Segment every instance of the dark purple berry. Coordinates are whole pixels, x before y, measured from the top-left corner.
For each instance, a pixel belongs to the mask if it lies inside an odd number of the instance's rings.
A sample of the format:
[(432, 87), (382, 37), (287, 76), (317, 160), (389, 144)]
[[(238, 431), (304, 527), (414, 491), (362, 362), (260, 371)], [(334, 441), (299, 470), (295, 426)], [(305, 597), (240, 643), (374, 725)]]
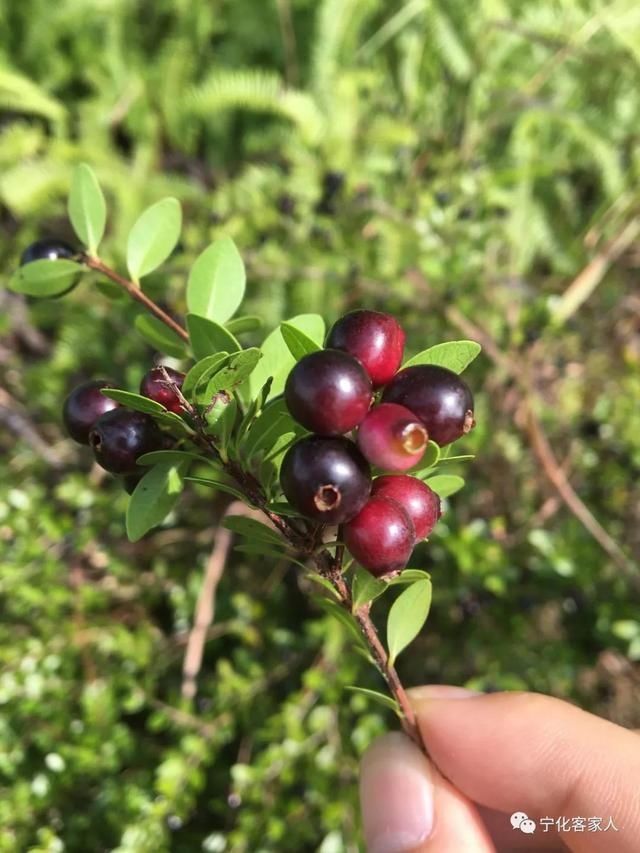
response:
[(104, 415), (96, 422), (89, 435), (89, 444), (93, 449), (96, 460), (106, 470), (116, 474), (134, 474), (137, 469), (136, 460), (143, 454), (165, 448), (164, 437), (151, 417), (142, 413), (119, 408)]
[(387, 314), (370, 310), (355, 310), (345, 315), (334, 324), (327, 339), (327, 347), (345, 351), (359, 360), (365, 368), (375, 388), (381, 387), (390, 381), (399, 368), (403, 357), (405, 341), (405, 333), (395, 318)]
[(303, 357), (291, 370), (285, 386), (285, 400), (292, 417), (308, 430), (323, 436), (337, 436), (348, 432), (361, 423), (369, 410), (372, 397), (371, 383), (363, 367), (355, 358), (341, 351), (328, 349), (314, 352)]
[(430, 438), (442, 447), (458, 439), (472, 429), (475, 424), (473, 396), (467, 385), (456, 373), (443, 367), (435, 365), (415, 365), (400, 371), (383, 392), (382, 401), (403, 405), (419, 417), (426, 428)]
[(344, 526), (344, 541), (351, 554), (358, 563), (376, 577), (399, 571), (405, 567), (409, 559), (415, 543), (415, 531), (410, 516), (398, 502), (379, 495), (370, 498), (361, 511)]
[(308, 517), (329, 524), (340, 524), (356, 515), (366, 502), (369, 496), (371, 485), (369, 466), (355, 445), (346, 438), (328, 438), (316, 436), (309, 436), (300, 440), (287, 451), (281, 466), (280, 479), (282, 489), (289, 503), (297, 510)]
[(396, 501), (403, 507), (410, 517), (413, 523), (417, 540), (422, 540), (430, 534), (441, 515), (440, 498), (429, 486), (415, 477), (407, 475), (388, 475), (375, 478), (372, 488), (372, 496), (385, 497)]
[(387, 471), (406, 471), (419, 462), (423, 455), (428, 441), (427, 431), (417, 417), (405, 407), (391, 403), (384, 403), (372, 408), (359, 428), (357, 435), (357, 443), (365, 458), (373, 465)]
[(23, 266), (34, 261), (43, 260), (72, 259), (77, 253), (75, 249), (65, 242), (57, 238), (45, 238), (36, 241), (31, 244), (23, 251), (20, 261), (20, 266)]
[[(140, 385), (140, 394), (162, 405), (170, 411), (180, 415), (184, 410), (179, 396), (173, 388), (172, 383), (181, 389), (185, 374), (168, 367), (158, 367), (152, 368), (143, 378)], [(165, 373), (169, 378), (169, 382), (165, 377)]]
[(102, 388), (115, 388), (113, 384), (106, 380), (86, 381), (73, 389), (63, 404), (63, 422), (70, 437), (77, 442), (83, 444), (89, 444), (89, 433), (98, 419), (103, 415), (119, 407), (120, 404), (101, 393)]

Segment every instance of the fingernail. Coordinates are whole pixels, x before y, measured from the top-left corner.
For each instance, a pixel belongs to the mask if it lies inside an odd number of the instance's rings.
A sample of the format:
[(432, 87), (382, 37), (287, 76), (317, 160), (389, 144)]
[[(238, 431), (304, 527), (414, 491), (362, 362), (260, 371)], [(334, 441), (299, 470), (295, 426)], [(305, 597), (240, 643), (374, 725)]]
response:
[(433, 811), (433, 785), (428, 761), (421, 751), (405, 736), (399, 733), (391, 733), (380, 738), (369, 748), (362, 761), (360, 791), (363, 824), (367, 853), (404, 853), (413, 849), (425, 841), (432, 832), (434, 818)]
[(457, 686), (447, 685), (430, 685), (411, 688), (407, 690), (409, 697), (412, 701), (420, 701), (428, 699), (459, 699), (472, 698), (483, 694), (477, 691)]

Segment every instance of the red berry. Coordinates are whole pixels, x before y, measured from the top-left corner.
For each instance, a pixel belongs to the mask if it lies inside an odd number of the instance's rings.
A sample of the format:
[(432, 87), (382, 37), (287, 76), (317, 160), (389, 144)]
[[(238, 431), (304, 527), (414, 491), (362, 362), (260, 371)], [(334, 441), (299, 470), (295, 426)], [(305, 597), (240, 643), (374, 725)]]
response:
[(316, 436), (309, 436), (300, 440), (288, 450), (283, 460), (280, 473), (280, 482), (286, 498), (293, 507), (308, 517), (329, 524), (340, 524), (356, 515), (366, 502), (370, 494), (371, 484), (369, 466), (355, 445), (346, 438), (328, 438)]
[(383, 391), (382, 402), (396, 403), (405, 406), (418, 416), (426, 428), (431, 439), (441, 446), (451, 443), (470, 431), (475, 426), (473, 397), (467, 385), (456, 373), (443, 367), (435, 365), (417, 365), (403, 369)]
[(372, 496), (385, 497), (396, 501), (404, 508), (411, 518), (414, 525), (417, 540), (422, 540), (430, 534), (441, 515), (440, 498), (429, 486), (415, 477), (407, 475), (388, 475), (375, 478), (372, 488)]
[(373, 408), (359, 427), (357, 435), (357, 443), (364, 456), (370, 463), (388, 471), (404, 471), (414, 466), (423, 456), (428, 440), (427, 431), (417, 417), (405, 407), (391, 403), (384, 403)]
[(334, 324), (327, 339), (327, 347), (345, 351), (360, 360), (371, 379), (375, 389), (390, 381), (399, 368), (402, 361), (405, 342), (405, 334), (401, 326), (393, 316), (384, 313), (368, 310), (355, 310), (345, 315)]
[[(181, 389), (185, 374), (168, 367), (158, 367), (152, 368), (143, 378), (140, 385), (140, 394), (163, 405), (166, 409), (177, 414), (181, 414), (185, 411), (178, 396), (171, 383)], [(165, 377), (165, 373), (169, 378), (169, 382)]]
[(401, 570), (405, 567), (415, 544), (415, 531), (410, 516), (398, 502), (378, 495), (370, 498), (361, 511), (344, 526), (344, 541), (351, 554), (358, 563), (377, 577)]
[(328, 349), (314, 352), (303, 357), (291, 370), (285, 386), (285, 400), (292, 417), (309, 430), (323, 436), (337, 436), (348, 432), (362, 422), (368, 412), (372, 397), (371, 383), (362, 365), (353, 357), (340, 351)]
[(137, 458), (146, 453), (162, 449), (165, 445), (163, 435), (151, 417), (142, 413), (119, 408), (100, 417), (89, 434), (89, 443), (93, 450), (97, 462), (109, 472), (119, 474), (131, 474), (137, 471)]
[(77, 442), (83, 444), (89, 444), (89, 433), (100, 416), (119, 407), (118, 403), (101, 393), (102, 388), (115, 388), (113, 384), (106, 380), (86, 381), (73, 389), (63, 404), (63, 422), (70, 437)]

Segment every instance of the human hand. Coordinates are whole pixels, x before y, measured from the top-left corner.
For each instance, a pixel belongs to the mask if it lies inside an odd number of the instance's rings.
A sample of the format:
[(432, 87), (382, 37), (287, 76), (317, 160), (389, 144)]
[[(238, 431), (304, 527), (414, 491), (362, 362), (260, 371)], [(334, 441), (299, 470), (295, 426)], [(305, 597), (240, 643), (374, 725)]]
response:
[[(397, 733), (384, 735), (371, 746), (363, 758), (360, 788), (363, 821), (368, 853), (507, 853), (520, 850), (569, 850), (581, 853), (637, 853), (640, 849), (640, 735), (556, 699), (530, 693), (476, 694), (455, 687), (433, 686), (409, 691), (419, 727), (430, 754), (431, 761), (404, 735)], [(572, 830), (572, 818), (601, 817), (601, 830)], [(511, 816), (520, 811), (536, 822), (535, 831), (527, 824), (527, 832), (511, 825)], [(569, 831), (557, 832), (554, 824), (540, 822), (541, 817), (568, 818)], [(604, 831), (611, 817), (616, 829)]]

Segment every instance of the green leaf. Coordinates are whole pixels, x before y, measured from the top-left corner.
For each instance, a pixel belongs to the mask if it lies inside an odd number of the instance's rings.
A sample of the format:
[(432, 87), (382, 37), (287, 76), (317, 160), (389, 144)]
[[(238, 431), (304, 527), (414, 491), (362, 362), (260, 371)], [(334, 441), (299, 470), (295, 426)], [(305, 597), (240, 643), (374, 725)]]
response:
[(64, 259), (57, 260), (39, 260), (28, 263), (18, 269), (11, 278), (8, 284), (9, 289), (15, 292), (34, 297), (46, 298), (60, 295), (70, 288), (75, 282), (84, 269), (80, 264)]
[(222, 479), (198, 477), (193, 477), (189, 476), (184, 478), (186, 482), (190, 482), (227, 493), (247, 504), (247, 498), (235, 487)]
[(239, 447), (241, 441), (244, 437), (256, 418), (262, 411), (271, 389), (272, 381), (270, 377), (250, 402), (238, 428), (236, 434), (236, 446)]
[(266, 508), (272, 512), (282, 516), (296, 518), (305, 518), (305, 516), (291, 507), (286, 501), (272, 501), (266, 504)]
[(159, 424), (166, 426), (180, 435), (182, 434), (192, 436), (194, 433), (193, 429), (181, 418), (176, 413), (167, 411), (163, 411), (162, 413), (153, 413), (154, 420)]
[(345, 689), (365, 696), (370, 699), (376, 702), (388, 710), (392, 710), (396, 714), (401, 715), (400, 707), (392, 697), (370, 689), (353, 686), (346, 686)]
[(206, 395), (209, 399), (215, 394), (223, 390), (230, 391), (245, 381), (254, 369), (263, 355), (258, 348), (251, 348), (243, 351), (231, 357), (229, 365), (220, 369), (210, 380), (206, 390)]
[(195, 358), (202, 359), (209, 355), (220, 352), (234, 353), (242, 349), (236, 338), (223, 326), (208, 319), (192, 314), (187, 314), (186, 321), (191, 345)]
[(215, 443), (224, 462), (228, 461), (228, 446), (237, 419), (238, 405), (236, 399), (232, 398), (226, 400), (219, 398), (215, 403), (212, 409), (205, 414), (205, 418), (207, 423), (207, 433), (215, 438)]
[(198, 361), (188, 372), (183, 382), (182, 392), (186, 399), (191, 400), (197, 390), (198, 386), (206, 381), (227, 362), (230, 356), (225, 352), (220, 352), (205, 357)]
[(390, 664), (394, 665), (398, 655), (406, 648), (419, 633), (426, 621), (430, 608), (432, 593), (432, 586), (430, 580), (422, 579), (412, 584), (400, 594), (390, 609), (387, 622), (387, 644), (389, 652)]
[(266, 544), (272, 544), (282, 545), (282, 539), (280, 534), (258, 521), (254, 519), (241, 516), (230, 516), (224, 520), (223, 525), (234, 532), (247, 537), (251, 540), (264, 542)]
[(179, 202), (174, 198), (165, 198), (145, 210), (134, 224), (129, 235), (127, 249), (127, 264), (132, 280), (137, 281), (157, 268), (167, 259), (174, 249), (180, 236), (182, 216)]
[(233, 334), (236, 335), (259, 330), (263, 324), (262, 320), (259, 316), (253, 315), (246, 315), (231, 320), (225, 323), (225, 328)]
[(68, 212), (71, 223), (76, 234), (91, 255), (95, 256), (99, 245), (104, 235), (106, 223), (106, 203), (98, 181), (93, 171), (88, 165), (83, 163), (76, 167), (73, 174), (68, 204)]
[(254, 420), (242, 446), (242, 451), (248, 460), (261, 450), (270, 450), (278, 436), (286, 432), (299, 432), (298, 427), (290, 415), (284, 399), (279, 398), (268, 402), (259, 416)]
[(321, 586), (331, 594), (332, 598), (339, 600), (339, 594), (328, 579), (314, 571), (307, 571), (304, 576), (306, 580), (308, 580), (317, 585)]
[[(274, 378), (269, 393), (269, 399), (282, 393), (288, 374), (296, 362), (285, 342), (279, 326), (266, 339), (261, 348), (263, 358), (251, 376), (249, 384), (251, 395), (255, 397), (270, 376)], [(289, 320), (287, 324), (301, 331), (321, 347), (325, 334), (325, 325), (321, 316), (316, 314), (302, 314)]]
[(303, 356), (321, 349), (321, 347), (317, 344), (303, 332), (290, 323), (284, 321), (280, 326), (280, 330), (283, 338), (291, 354), (296, 361), (300, 360)]
[(147, 314), (140, 314), (135, 319), (134, 324), (138, 332), (145, 340), (148, 343), (160, 352), (178, 358), (184, 358), (186, 354), (186, 346), (184, 341), (162, 322), (155, 317)]
[(155, 451), (144, 454), (137, 459), (137, 463), (141, 465), (154, 465), (160, 463), (166, 463), (195, 462), (204, 463), (218, 467), (216, 463), (208, 457), (192, 452), (180, 450), (163, 450), (159, 451)]
[(363, 606), (372, 602), (383, 594), (389, 585), (384, 581), (376, 578), (360, 566), (356, 566), (352, 584), (352, 593), (353, 607), (354, 611)]
[(461, 476), (444, 474), (442, 475), (436, 475), (425, 480), (426, 484), (438, 494), (440, 498), (445, 498), (454, 494), (463, 488), (465, 483), (464, 479)]
[(416, 468), (409, 471), (410, 475), (422, 479), (438, 462), (440, 458), (440, 447), (434, 442), (429, 440), (427, 447), (423, 456), (419, 463), (417, 463)]
[(199, 255), (194, 263), (189, 276), (186, 295), (188, 310), (193, 314), (223, 323), (232, 317), (242, 302), (245, 290), (246, 276), (243, 261), (233, 241), (228, 237), (222, 237), (213, 243)]
[(481, 351), (480, 345), (474, 341), (462, 340), (441, 343), (431, 347), (410, 359), (403, 365), (403, 369), (410, 366), (425, 364), (432, 364), (445, 367), (457, 373), (462, 373)]
[(405, 585), (422, 580), (431, 580), (430, 574), (423, 570), (406, 568), (401, 573), (401, 574), (393, 578), (387, 582), (387, 586)]
[(162, 522), (175, 505), (182, 491), (184, 463), (173, 464), (169, 462), (157, 465), (146, 473), (136, 487), (129, 501), (126, 517), (126, 529), (129, 540), (133, 542), (137, 541), (149, 530)]
[(120, 403), (130, 409), (152, 415), (165, 413), (167, 411), (165, 407), (153, 400), (138, 394), (118, 389), (106, 388), (101, 390), (102, 394)]
[(326, 598), (313, 598), (317, 605), (328, 613), (344, 626), (358, 643), (362, 647), (369, 652), (368, 647), (357, 623), (353, 617), (339, 604), (335, 600)]

